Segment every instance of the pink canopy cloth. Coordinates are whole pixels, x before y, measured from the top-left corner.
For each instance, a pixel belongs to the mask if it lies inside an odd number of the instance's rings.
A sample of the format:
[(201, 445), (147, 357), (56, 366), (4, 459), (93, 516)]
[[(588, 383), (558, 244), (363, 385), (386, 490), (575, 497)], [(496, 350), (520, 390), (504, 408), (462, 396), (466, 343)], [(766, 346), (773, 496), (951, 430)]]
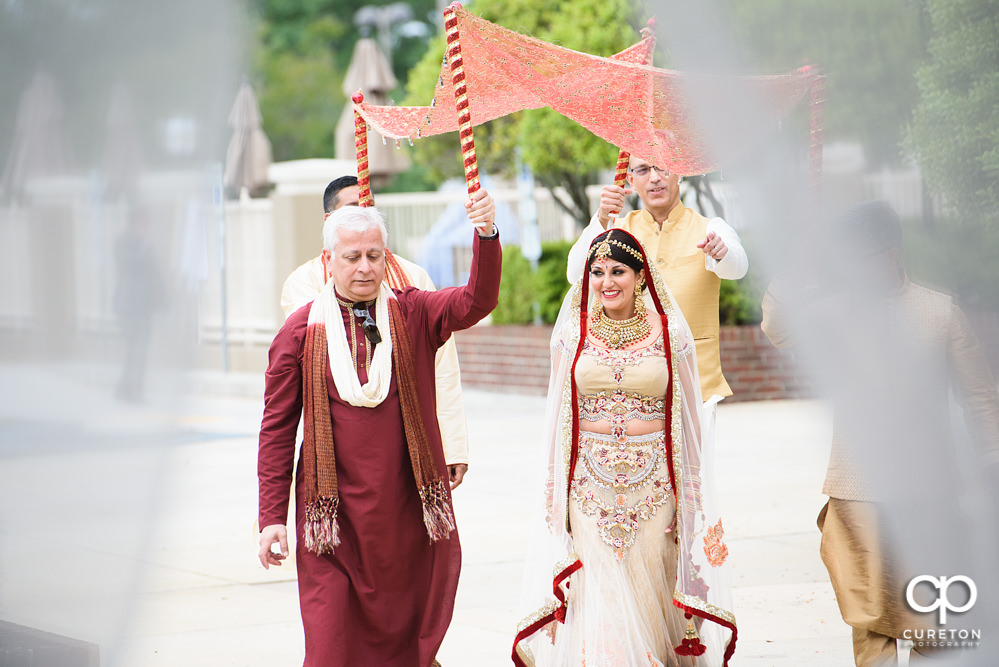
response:
[[(472, 14), (455, 2), (448, 10), (458, 22), (455, 30), (449, 31), (449, 53), (453, 53), (450, 33), (459, 34), (467, 109), (474, 126), (520, 110), (549, 107), (624, 151), (685, 176), (715, 171), (723, 165), (719, 142), (723, 142), (727, 156), (750, 144), (759, 134), (760, 122), (776, 124), (811, 93), (812, 115), (812, 171), (817, 171), (821, 153), (822, 78), (814, 67), (806, 66), (788, 74), (769, 76), (729, 76), (685, 73), (645, 65), (651, 34), (627, 50), (607, 58), (581, 53), (506, 29)], [(451, 65), (445, 57), (432, 103), (427, 107), (380, 106), (354, 102), (355, 111), (375, 130), (387, 138), (417, 138), (459, 130)], [(704, 109), (727, 110), (724, 137), (706, 137), (702, 121)], [(754, 114), (731, 114), (746, 106), (747, 99), (753, 102)]]

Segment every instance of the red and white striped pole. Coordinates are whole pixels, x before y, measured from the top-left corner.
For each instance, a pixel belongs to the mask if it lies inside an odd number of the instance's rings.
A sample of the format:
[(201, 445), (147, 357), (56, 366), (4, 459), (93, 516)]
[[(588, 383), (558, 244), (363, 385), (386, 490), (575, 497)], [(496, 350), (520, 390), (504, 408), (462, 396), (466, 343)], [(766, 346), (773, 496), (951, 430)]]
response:
[(626, 187), (626, 179), (628, 171), (630, 159), (630, 153), (620, 149), (617, 164), (614, 179), (614, 185), (622, 188)]
[(823, 159), (823, 135), (825, 91), (825, 76), (815, 73), (813, 82), (811, 86), (810, 115), (809, 169), (811, 185), (814, 191), (818, 192), (821, 186)]
[[(364, 207), (374, 206), (370, 184), (367, 138), (367, 123), (355, 108), (354, 112), (355, 130), (355, 144), (359, 198), (359, 206)], [(359, 91), (352, 96), (353, 103), (359, 104), (363, 103), (363, 93)]]
[[(653, 58), (656, 41), (654, 32), (656, 25), (656, 21), (655, 17), (650, 17), (647, 22), (647, 27), (641, 30), (642, 37), (647, 40), (646, 49), (644, 56), (644, 64), (649, 65), (653, 65)], [(614, 185), (622, 188), (626, 187), (626, 178), (629, 166), (630, 158), (630, 153), (620, 149), (614, 179)]]
[(455, 1), (443, 11), (447, 45), (446, 56), (451, 72), (451, 81), (454, 88), (459, 135), (468, 194), (470, 198), (480, 189), (479, 177), (467, 89), (458, 30), (458, 21), (454, 10), (461, 8), (461, 4)]

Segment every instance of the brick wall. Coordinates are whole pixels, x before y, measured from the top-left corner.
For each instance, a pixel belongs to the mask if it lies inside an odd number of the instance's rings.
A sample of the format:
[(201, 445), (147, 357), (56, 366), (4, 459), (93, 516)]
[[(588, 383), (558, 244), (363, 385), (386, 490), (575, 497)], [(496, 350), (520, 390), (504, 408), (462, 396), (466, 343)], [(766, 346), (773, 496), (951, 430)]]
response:
[(488, 390), (542, 395), (547, 392), (550, 370), (549, 342), (552, 334), (553, 326), (502, 325), (498, 326), (478, 326), (455, 334), (459, 358), (463, 386)]
[(733, 391), (733, 396), (726, 398), (727, 402), (809, 397), (813, 395), (812, 385), (802, 372), (790, 351), (774, 348), (758, 325), (722, 327), (720, 334), (721, 355), (723, 372)]
[[(456, 334), (463, 386), (483, 389), (543, 395), (547, 390), (550, 368), (549, 342), (552, 331), (552, 326), (530, 326), (507, 325), (477, 327)], [(721, 351), (723, 368), (734, 392), (729, 401), (803, 397), (811, 395), (810, 383), (797, 370), (792, 354), (772, 347), (757, 325), (722, 328)]]

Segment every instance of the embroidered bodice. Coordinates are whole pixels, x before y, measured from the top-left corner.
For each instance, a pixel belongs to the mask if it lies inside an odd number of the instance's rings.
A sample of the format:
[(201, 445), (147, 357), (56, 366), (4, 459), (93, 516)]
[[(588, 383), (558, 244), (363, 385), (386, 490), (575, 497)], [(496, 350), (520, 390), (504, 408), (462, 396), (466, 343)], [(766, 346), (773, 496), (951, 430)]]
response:
[[(571, 495), (584, 515), (596, 519), (602, 541), (613, 549), (618, 559), (624, 559), (630, 546), (634, 544), (641, 522), (651, 519), (672, 497), (664, 428), (641, 434), (629, 434), (629, 423), (635, 420), (649, 422), (666, 420), (665, 397), (668, 381), (668, 368), (663, 339), (661, 334), (653, 343), (643, 348), (627, 350), (611, 350), (585, 342), (575, 372), (578, 393), (580, 426), (579, 459), (571, 485)], [(597, 427), (597, 422), (607, 422), (610, 429)]]
[[(667, 365), (662, 334), (653, 343), (643, 348), (623, 350), (615, 350), (599, 347), (586, 340), (576, 367), (576, 380), (580, 406), (580, 419), (587, 421), (609, 421), (615, 426), (625, 426), (627, 421), (635, 418), (647, 421), (665, 418), (664, 398), (668, 381)], [(613, 430), (614, 435), (624, 434)]]

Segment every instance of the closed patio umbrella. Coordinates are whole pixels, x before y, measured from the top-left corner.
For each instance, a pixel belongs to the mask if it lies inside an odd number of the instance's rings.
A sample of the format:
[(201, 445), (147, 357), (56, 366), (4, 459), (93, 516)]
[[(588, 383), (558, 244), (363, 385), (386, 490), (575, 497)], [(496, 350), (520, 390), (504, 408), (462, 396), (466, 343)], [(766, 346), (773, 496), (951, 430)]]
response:
[(54, 78), (45, 71), (38, 71), (20, 98), (13, 143), (5, 164), (0, 184), (4, 196), (16, 197), (22, 193), (26, 184), (34, 179), (64, 174), (68, 169), (70, 161), (64, 126), (65, 109)]
[(233, 130), (233, 134), (227, 149), (224, 176), (224, 184), (227, 190), (239, 193), (245, 188), (250, 193), (267, 185), (267, 172), (272, 160), (271, 145), (262, 128), (262, 119), (257, 101), (251, 86), (245, 79), (238, 92), (229, 117), (229, 123)]
[[(362, 37), (355, 46), (351, 61), (344, 79), (343, 90), (348, 99), (359, 90), (363, 92), (365, 100), (375, 104), (388, 104), (390, 94), (397, 83), (390, 64), (374, 39)], [(409, 167), (409, 160), (403, 151), (397, 149), (394, 141), (386, 144), (379, 140), (368, 142), (369, 173), (376, 181), (405, 170)], [(353, 107), (347, 104), (336, 128), (336, 158), (353, 160), (355, 156)]]

